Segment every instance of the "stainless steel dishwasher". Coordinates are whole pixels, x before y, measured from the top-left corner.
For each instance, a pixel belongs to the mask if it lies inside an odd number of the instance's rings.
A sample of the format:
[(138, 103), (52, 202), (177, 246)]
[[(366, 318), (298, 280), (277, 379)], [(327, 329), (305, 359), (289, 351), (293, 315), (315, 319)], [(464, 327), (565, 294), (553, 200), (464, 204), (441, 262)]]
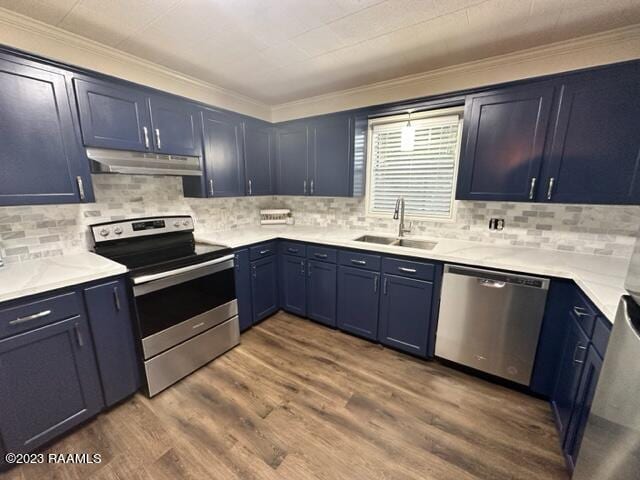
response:
[(550, 281), (543, 278), (449, 265), (445, 265), (435, 349), (436, 356), (525, 385), (529, 385)]

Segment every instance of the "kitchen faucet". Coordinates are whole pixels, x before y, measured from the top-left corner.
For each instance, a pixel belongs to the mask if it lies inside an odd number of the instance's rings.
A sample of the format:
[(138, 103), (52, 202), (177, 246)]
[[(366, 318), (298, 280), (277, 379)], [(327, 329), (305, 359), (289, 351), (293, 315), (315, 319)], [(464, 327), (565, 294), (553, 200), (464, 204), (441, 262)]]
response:
[(400, 219), (399, 226), (398, 236), (403, 237), (405, 233), (410, 233), (412, 224), (410, 220), (408, 227), (409, 228), (405, 228), (405, 202), (404, 197), (400, 196), (397, 200), (394, 212), (393, 219), (396, 220)]

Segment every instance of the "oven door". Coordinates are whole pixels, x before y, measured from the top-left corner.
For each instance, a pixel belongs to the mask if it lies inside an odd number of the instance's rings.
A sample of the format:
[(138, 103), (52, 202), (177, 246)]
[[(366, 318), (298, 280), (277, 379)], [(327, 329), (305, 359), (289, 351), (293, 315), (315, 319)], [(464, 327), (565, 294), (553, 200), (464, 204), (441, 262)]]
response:
[(237, 306), (234, 276), (234, 255), (228, 255), (213, 260), (165, 272), (133, 278), (133, 288), (137, 309), (144, 356), (146, 360), (237, 315)]

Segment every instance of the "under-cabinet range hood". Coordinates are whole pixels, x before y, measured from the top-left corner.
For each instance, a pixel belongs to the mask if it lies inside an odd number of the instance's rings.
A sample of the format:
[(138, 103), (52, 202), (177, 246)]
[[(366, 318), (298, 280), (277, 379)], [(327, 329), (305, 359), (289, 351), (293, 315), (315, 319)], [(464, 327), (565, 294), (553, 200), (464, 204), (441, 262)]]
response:
[(91, 162), (91, 170), (95, 173), (111, 173), (180, 176), (203, 176), (200, 157), (169, 155), (105, 149), (87, 148), (86, 153)]

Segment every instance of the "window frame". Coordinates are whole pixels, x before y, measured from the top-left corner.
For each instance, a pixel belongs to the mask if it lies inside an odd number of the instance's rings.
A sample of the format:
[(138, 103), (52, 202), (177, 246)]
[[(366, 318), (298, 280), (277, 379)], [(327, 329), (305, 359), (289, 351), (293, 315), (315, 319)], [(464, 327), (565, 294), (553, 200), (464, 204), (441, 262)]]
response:
[[(406, 214), (404, 218), (419, 221), (429, 221), (443, 223), (452, 223), (456, 221), (457, 213), (456, 191), (463, 133), (464, 106), (457, 106), (455, 107), (443, 108), (411, 113), (411, 121), (437, 117), (457, 115), (459, 124), (459, 131), (454, 160), (454, 165), (451, 200), (450, 215), (447, 217), (435, 216), (427, 214)], [(408, 120), (408, 113), (404, 113), (385, 116), (375, 117), (369, 118), (367, 128), (367, 149), (366, 184), (365, 200), (366, 206), (365, 216), (375, 218), (389, 218), (391, 212), (382, 212), (372, 211), (371, 206), (371, 189), (372, 183), (371, 178), (373, 167), (372, 157), (373, 153), (373, 127), (376, 125), (405, 122)]]

